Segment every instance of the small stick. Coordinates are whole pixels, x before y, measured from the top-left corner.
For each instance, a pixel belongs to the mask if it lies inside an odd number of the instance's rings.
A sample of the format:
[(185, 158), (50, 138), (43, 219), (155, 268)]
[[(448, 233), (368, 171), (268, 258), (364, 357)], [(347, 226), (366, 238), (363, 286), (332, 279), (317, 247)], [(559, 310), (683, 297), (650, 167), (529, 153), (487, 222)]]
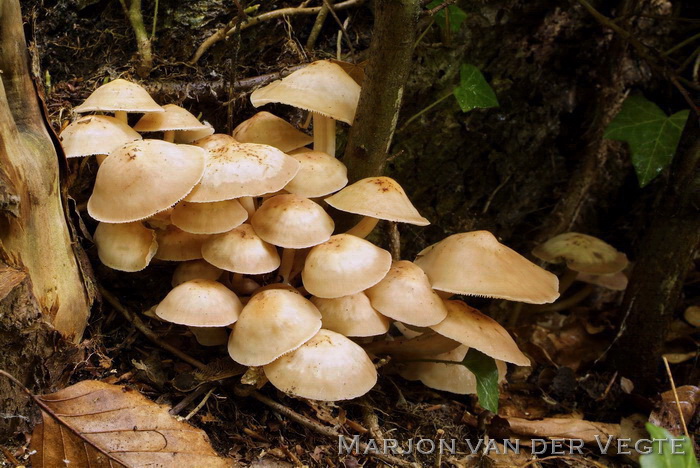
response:
[(196, 414), (206, 403), (213, 392), (214, 391), (214, 387), (212, 387), (207, 393), (200, 403), (183, 419), (188, 420)]
[(214, 386), (210, 384), (208, 385), (202, 385), (197, 388), (189, 394), (181, 401), (179, 403), (169, 410), (169, 413), (174, 416), (178, 414), (186, 407), (190, 404), (203, 393)]
[(317, 39), (324, 24), (329, 11), (329, 7), (327, 3), (324, 2), (322, 5), (320, 10), (317, 15), (313, 26), (306, 43), (305, 47), (307, 51), (311, 52), (315, 45)]
[(685, 420), (684, 415), (681, 408), (679, 398), (668, 360), (664, 355), (663, 359), (668, 376), (670, 381), (676, 404), (680, 418), (684, 431), (686, 437), (690, 438), (689, 434)]

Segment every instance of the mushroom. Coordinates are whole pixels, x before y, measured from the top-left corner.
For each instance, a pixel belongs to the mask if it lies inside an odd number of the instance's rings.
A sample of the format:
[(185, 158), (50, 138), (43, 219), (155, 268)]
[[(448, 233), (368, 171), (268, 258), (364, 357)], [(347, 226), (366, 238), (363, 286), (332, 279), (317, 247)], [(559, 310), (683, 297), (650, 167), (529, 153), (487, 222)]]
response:
[(168, 142), (173, 142), (175, 139), (176, 132), (187, 131), (195, 131), (203, 133), (207, 136), (214, 133), (214, 129), (210, 126), (201, 123), (197, 118), (184, 108), (173, 104), (168, 104), (163, 107), (164, 112), (146, 114), (137, 123), (133, 129), (139, 132), (164, 132), (163, 139)]
[(287, 192), (310, 198), (322, 197), (338, 191), (348, 184), (347, 169), (343, 163), (326, 153), (303, 148), (288, 153), (290, 157), (296, 159), (300, 164), (299, 172), (294, 177), (284, 188)]
[(196, 234), (215, 234), (227, 232), (243, 223), (248, 217), (248, 213), (236, 198), (217, 202), (205, 203), (193, 203), (182, 201), (175, 206), (171, 216), (171, 222), (184, 231)]
[(210, 123), (206, 121), (201, 122), (205, 128), (198, 130), (190, 130), (180, 131), (175, 133), (175, 142), (183, 144), (190, 144), (201, 139), (208, 137), (215, 133), (215, 130)]
[(391, 321), (380, 313), (373, 307), (368, 298), (363, 292), (337, 298), (327, 299), (312, 296), (311, 301), (320, 311), (322, 318), (322, 327), (349, 337), (363, 337), (381, 335), (389, 330)]
[(272, 146), (286, 153), (297, 149), (307, 145), (313, 141), (312, 137), (298, 130), (288, 122), (268, 112), (262, 111), (255, 114), (254, 116), (238, 125), (232, 132), (232, 136), (238, 141), (244, 143), (254, 143)]
[(156, 237), (158, 244), (158, 249), (155, 255), (155, 259), (170, 261), (184, 261), (202, 259), (201, 251), (203, 243), (210, 237), (207, 235), (194, 234), (183, 231), (175, 226), (171, 225), (164, 229), (156, 231)]
[(126, 124), (114, 117), (99, 115), (88, 115), (79, 118), (64, 128), (59, 135), (64, 152), (67, 158), (82, 157), (96, 155), (100, 164), (108, 154), (127, 143), (143, 139), (138, 133)]
[(163, 108), (155, 102), (144, 88), (137, 84), (123, 79), (116, 79), (100, 86), (80, 105), (73, 109), (75, 113), (98, 112), (114, 112), (116, 118), (127, 125), (127, 113), (140, 113), (163, 112)]
[(218, 346), (226, 344), (228, 340), (228, 335), (225, 328), (221, 327), (188, 327), (193, 334), (200, 345), (205, 346)]
[(178, 265), (173, 274), (171, 285), (175, 287), (187, 281), (195, 279), (205, 279), (215, 281), (219, 279), (223, 274), (223, 270), (201, 259), (182, 262)]
[(130, 272), (140, 271), (147, 267), (157, 250), (158, 246), (155, 232), (147, 228), (140, 222), (118, 224), (99, 223), (94, 234), (94, 240), (98, 250), (98, 255), (102, 263), (110, 268), (121, 271)]
[(235, 323), (239, 318), (243, 307), (237, 295), (220, 283), (214, 281), (202, 279), (197, 279), (188, 281), (177, 286), (169, 292), (156, 308), (155, 313), (160, 319), (173, 323), (195, 327), (224, 327)]
[(203, 258), (209, 263), (225, 270), (239, 274), (249, 274), (254, 275), (268, 273), (277, 269), (280, 265), (280, 258), (274, 246), (262, 240), (256, 233), (251, 225), (243, 224), (226, 233), (213, 235), (203, 243), (201, 250)]
[(324, 152), (335, 157), (335, 142), (336, 138), (335, 125), (335, 120), (339, 120), (352, 125), (360, 94), (360, 86), (338, 65), (326, 60), (314, 62), (307, 66), (292, 73), (283, 79), (276, 81), (254, 91), (251, 95), (251, 103), (256, 107), (271, 103), (282, 103), (310, 111), (313, 115), (314, 150)]

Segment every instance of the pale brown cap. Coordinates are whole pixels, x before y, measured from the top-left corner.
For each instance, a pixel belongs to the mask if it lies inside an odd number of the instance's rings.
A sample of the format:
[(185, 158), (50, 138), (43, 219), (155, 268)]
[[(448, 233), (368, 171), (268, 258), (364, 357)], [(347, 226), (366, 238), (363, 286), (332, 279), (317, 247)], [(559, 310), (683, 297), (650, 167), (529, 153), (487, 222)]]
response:
[(423, 226), (431, 224), (426, 218), (422, 217), (410, 201), (401, 186), (393, 179), (386, 177), (371, 177), (363, 179), (348, 186), (339, 192), (325, 199), (328, 204), (339, 210), (374, 218)]
[(386, 251), (363, 239), (347, 234), (333, 235), (327, 242), (312, 248), (307, 257), (302, 274), (303, 284), (307, 291), (315, 296), (323, 298), (335, 298), (358, 293), (376, 284), (384, 277), (391, 267), (391, 254)]
[(280, 258), (276, 248), (272, 245), (263, 241), (249, 224), (243, 224), (226, 233), (211, 236), (202, 246), (202, 255), (205, 260), (218, 267), (228, 271), (244, 274), (263, 274), (276, 270), (280, 265)]
[(558, 298), (558, 280), (556, 276), (531, 262), (501, 243), (489, 231), (474, 231), (450, 236), (420, 252), (414, 263), (425, 271), (434, 289), (452, 293), (505, 299), (536, 304), (552, 302)]
[(107, 155), (127, 143), (142, 139), (140, 135), (125, 123), (113, 117), (100, 115), (88, 115), (79, 118), (64, 128), (59, 137), (65, 154), (67, 158), (80, 157), (95, 155)]
[(421, 268), (409, 261), (399, 261), (394, 263), (384, 278), (378, 283), (365, 291), (373, 306), (384, 315), (409, 325), (424, 327), (437, 324), (447, 316), (447, 310), (442, 300), (432, 289), (428, 278)]
[(271, 103), (280, 103), (315, 112), (331, 118), (352, 124), (359, 99), (360, 87), (341, 67), (329, 61), (323, 60), (314, 62), (307, 66), (292, 73), (283, 79), (276, 81), (254, 91), (251, 95), (251, 103), (256, 107)]
[(113, 223), (131, 222), (147, 218), (172, 206), (186, 196), (200, 179), (204, 171), (206, 152), (200, 148), (188, 145), (178, 145), (158, 140), (143, 140), (126, 144), (110, 154), (101, 165), (98, 171), (93, 191), (87, 206), (90, 216), (99, 221)]
[(208, 235), (194, 234), (183, 231), (172, 224), (161, 230), (156, 230), (156, 237), (158, 244), (158, 249), (155, 256), (158, 260), (179, 261), (184, 261), (202, 259), (201, 249), (203, 244), (209, 237)]
[(361, 292), (356, 294), (330, 299), (312, 297), (311, 301), (320, 311), (322, 318), (322, 325), (324, 329), (331, 330), (346, 336), (361, 337), (381, 335), (389, 330), (391, 321), (374, 309), (366, 295)]
[(254, 295), (244, 308), (229, 340), (228, 349), (230, 356), (238, 363), (249, 366), (260, 366), (271, 362), (284, 354), (296, 349), (315, 335), (321, 327), (321, 315), (314, 305), (298, 293), (282, 289), (269, 289)]
[(310, 198), (321, 197), (337, 191), (346, 186), (348, 182), (347, 169), (344, 164), (334, 157), (322, 152), (303, 148), (289, 153), (289, 155), (300, 163), (300, 170), (295, 176), (284, 188), (287, 192)]
[(157, 250), (156, 233), (152, 230), (148, 229), (139, 222), (118, 224), (99, 223), (94, 234), (94, 240), (98, 250), (98, 255), (102, 263), (110, 268), (121, 271), (132, 272), (140, 271), (147, 267)]
[(179, 106), (172, 104), (168, 104), (162, 107), (165, 112), (154, 113), (150, 113), (141, 118), (134, 127), (134, 131), (143, 132), (178, 131), (192, 130), (199, 131), (209, 131), (210, 127), (200, 122), (195, 116), (185, 109)]
[(243, 308), (237, 295), (220, 283), (210, 280), (196, 279), (181, 284), (170, 291), (157, 307), (155, 312), (158, 317), (168, 322), (195, 327), (220, 327), (227, 326), (237, 321)]
[(463, 302), (456, 300), (445, 300), (449, 315), (441, 322), (431, 327), (435, 331), (466, 346), (474, 348), (493, 358), (524, 366), (530, 365), (530, 361), (518, 348), (512, 337), (508, 333), (499, 323)]
[(176, 132), (174, 141), (177, 143), (190, 144), (196, 141), (207, 137), (215, 133), (215, 129), (213, 127), (210, 123), (206, 121), (201, 121), (204, 128), (197, 130), (189, 130)]
[(171, 220), (174, 225), (187, 232), (198, 234), (214, 234), (227, 232), (243, 223), (248, 217), (247, 211), (243, 208), (238, 200), (232, 199), (218, 202), (204, 203), (193, 203), (182, 201), (176, 205), (171, 215)]
[(322, 328), (315, 336), (296, 350), (263, 367), (265, 374), (275, 387), (284, 392), (305, 398), (324, 401), (334, 401), (351, 399), (367, 394), (376, 383), (377, 375), (375, 367), (365, 351), (358, 345), (342, 335)]
[(624, 291), (626, 288), (628, 283), (628, 279), (624, 272), (620, 271), (619, 272), (610, 274), (600, 275), (596, 275), (584, 273), (578, 273), (576, 280), (599, 286), (614, 291)]
[(172, 225), (171, 218), (171, 214), (174, 209), (175, 208), (171, 207), (167, 209), (157, 213), (152, 216), (145, 219), (143, 221), (147, 226), (156, 229), (165, 229), (167, 226)]
[(215, 281), (219, 279), (223, 273), (223, 270), (204, 261), (206, 260), (198, 259), (196, 260), (186, 261), (179, 264), (173, 274), (171, 285), (175, 287), (185, 282), (195, 279), (205, 279)]
[(245, 143), (253, 143), (269, 145), (274, 147), (286, 153), (309, 144), (313, 141), (313, 137), (298, 130), (288, 122), (268, 112), (263, 111), (257, 113), (252, 117), (238, 125), (232, 133), (233, 137), (240, 142)]
[(334, 229), (334, 222), (321, 206), (306, 198), (292, 194), (276, 195), (266, 200), (254, 214), (251, 219), (251, 223), (257, 234), (265, 241), (280, 247), (298, 249), (315, 246), (328, 240)]
[(553, 263), (566, 262), (568, 268), (579, 272), (593, 274), (611, 274), (623, 270), (629, 264), (626, 255), (598, 238), (589, 235), (573, 232), (568, 232), (554, 237), (533, 249), (532, 254), (547, 262)]
[(163, 108), (154, 101), (145, 89), (138, 84), (121, 79), (116, 79), (99, 87), (80, 105), (74, 108), (74, 112), (80, 113), (100, 111), (107, 112), (116, 112), (120, 111), (138, 113), (163, 112)]

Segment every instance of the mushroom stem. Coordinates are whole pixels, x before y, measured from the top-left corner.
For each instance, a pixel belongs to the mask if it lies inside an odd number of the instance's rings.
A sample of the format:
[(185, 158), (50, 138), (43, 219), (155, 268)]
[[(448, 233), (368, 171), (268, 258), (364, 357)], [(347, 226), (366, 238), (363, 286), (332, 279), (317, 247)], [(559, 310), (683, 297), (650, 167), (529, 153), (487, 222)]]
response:
[(315, 112), (313, 112), (313, 124), (314, 150), (323, 152), (335, 157), (336, 141), (335, 120)]
[(585, 299), (594, 291), (595, 287), (592, 285), (586, 285), (585, 287), (563, 300), (544, 306), (537, 307), (536, 313), (553, 312), (557, 312), (574, 307)]
[(114, 113), (115, 118), (119, 120), (128, 125), (127, 112), (125, 111), (115, 111), (115, 115)]
[(249, 295), (261, 286), (256, 282), (250, 278), (246, 278), (240, 273), (234, 273), (231, 282), (232, 287), (235, 292), (240, 295)]
[(572, 285), (579, 273), (567, 267), (566, 271), (559, 280), (559, 292), (560, 296)]
[(228, 340), (228, 336), (223, 327), (190, 327), (189, 328), (200, 345), (207, 346), (217, 346), (226, 344)]
[(368, 236), (376, 226), (379, 220), (378, 218), (374, 218), (365, 216), (365, 217), (349, 230), (346, 233), (357, 237), (364, 238)]
[(174, 142), (175, 136), (175, 131), (173, 130), (166, 130), (168, 131), (164, 131), (163, 140), (170, 143)]
[(243, 207), (248, 213), (248, 219), (250, 219), (256, 211), (255, 204), (253, 197), (242, 197), (238, 199), (241, 204)]
[(295, 254), (295, 249), (285, 248), (283, 250), (280, 267), (279, 268), (279, 274), (282, 278), (282, 283), (289, 284), (290, 275), (293, 265), (294, 258)]

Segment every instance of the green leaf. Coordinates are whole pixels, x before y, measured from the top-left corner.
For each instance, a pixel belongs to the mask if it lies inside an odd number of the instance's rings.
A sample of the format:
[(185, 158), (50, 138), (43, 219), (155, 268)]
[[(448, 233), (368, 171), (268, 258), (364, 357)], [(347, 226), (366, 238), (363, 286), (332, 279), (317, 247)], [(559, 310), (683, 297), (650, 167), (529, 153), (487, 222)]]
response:
[(662, 172), (671, 163), (684, 126), (689, 114), (688, 110), (681, 111), (669, 117), (655, 104), (640, 96), (630, 96), (625, 100), (620, 111), (608, 126), (604, 134), (605, 138), (627, 142), (629, 146), (633, 165), (637, 175), (640, 187), (644, 187)]
[[(652, 438), (657, 439), (667, 439), (660, 442), (654, 442), (652, 445), (653, 453), (640, 456), (640, 464), (642, 468), (698, 468), (698, 463), (695, 457), (692, 443), (687, 437), (677, 438), (664, 429), (647, 422), (646, 427)], [(682, 440), (681, 444), (675, 446), (675, 451), (670, 441), (671, 439)]]
[[(434, 19), (440, 28), (444, 30), (449, 26), (450, 32), (455, 33), (459, 31), (462, 25), (468, 16), (467, 13), (456, 5), (449, 5), (448, 7), (441, 10), (434, 15)], [(433, 9), (444, 3), (444, 0), (435, 0), (427, 5), (427, 9)]]
[(471, 347), (461, 363), (476, 376), (477, 394), (480, 405), (484, 408), (496, 414), (498, 410), (499, 387), (498, 389), (498, 370), (494, 359)]
[(453, 93), (462, 111), (467, 112), (475, 108), (487, 108), (499, 106), (496, 95), (477, 67), (467, 64), (463, 64), (460, 69), (460, 83), (458, 87), (454, 89)]

